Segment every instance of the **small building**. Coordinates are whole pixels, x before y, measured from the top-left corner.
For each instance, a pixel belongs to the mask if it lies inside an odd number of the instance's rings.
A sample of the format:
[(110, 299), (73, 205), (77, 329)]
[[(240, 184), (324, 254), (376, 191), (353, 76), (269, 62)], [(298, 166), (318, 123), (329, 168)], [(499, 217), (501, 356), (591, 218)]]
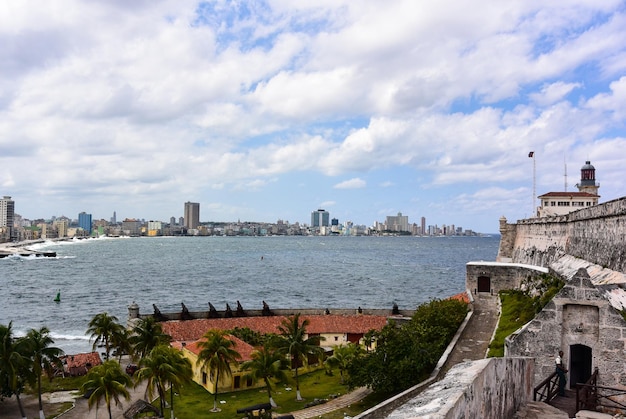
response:
[(599, 195), (597, 195), (586, 192), (550, 192), (537, 197), (541, 200), (541, 205), (538, 209), (538, 216), (541, 217), (564, 215), (580, 209), (598, 204)]
[(596, 183), (594, 166), (588, 161), (581, 167), (581, 180), (576, 186), (579, 192), (550, 192), (539, 196), (541, 204), (537, 211), (538, 217), (544, 217), (564, 215), (577, 210), (587, 207), (597, 205), (600, 197), (598, 194), (599, 184)]
[[(161, 322), (163, 331), (172, 337), (172, 347), (179, 349), (191, 362), (194, 381), (212, 393), (214, 389), (214, 380), (210, 373), (197, 364), (198, 357), (200, 352), (199, 342), (205, 333), (211, 329), (226, 330), (232, 330), (236, 328), (247, 328), (263, 334), (272, 333), (279, 333), (278, 328), (287, 317), (283, 316), (260, 316), (256, 317), (208, 318), (188, 320), (178, 320)], [(364, 344), (364, 335), (371, 330), (381, 330), (387, 323), (388, 316), (363, 314), (345, 315), (321, 314), (323, 315), (301, 315), (301, 321), (308, 320), (306, 339), (311, 336), (318, 336), (322, 338), (321, 345), (326, 352), (332, 352), (334, 347), (350, 342)], [(263, 386), (262, 382), (255, 383), (245, 377), (247, 372), (233, 365), (232, 372), (232, 377), (221, 377), (218, 386), (218, 392), (228, 392)], [(233, 336), (228, 336), (235, 344), (234, 348), (241, 356), (240, 363), (251, 359), (251, 355), (255, 348), (243, 341)]]
[[(231, 365), (232, 376), (227, 376), (223, 375), (219, 377), (218, 392), (229, 392), (247, 389), (264, 385), (262, 382), (255, 383), (250, 379), (244, 377), (248, 371), (243, 370), (239, 367), (243, 362), (251, 360), (251, 355), (254, 350), (254, 347), (231, 335), (226, 337), (234, 343), (233, 349), (240, 354), (237, 365)], [(181, 350), (183, 354), (191, 363), (193, 373), (192, 380), (213, 394), (215, 387), (215, 378), (212, 372), (198, 363), (199, 355), (201, 351), (200, 340), (197, 340), (189, 343), (183, 342), (172, 342), (172, 347)]]
[(96, 352), (91, 352), (89, 353), (83, 353), (71, 355), (66, 355), (60, 358), (63, 365), (63, 375), (78, 376), (86, 375), (89, 370), (94, 367), (103, 364), (100, 355)]

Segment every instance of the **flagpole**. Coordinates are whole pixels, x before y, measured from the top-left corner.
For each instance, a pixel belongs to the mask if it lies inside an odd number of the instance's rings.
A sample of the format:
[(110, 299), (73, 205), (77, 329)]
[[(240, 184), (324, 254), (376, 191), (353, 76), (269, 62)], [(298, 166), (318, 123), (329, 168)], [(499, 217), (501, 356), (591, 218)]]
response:
[(533, 184), (531, 202), (531, 218), (534, 217), (535, 211), (536, 188), (536, 166), (535, 155), (534, 151), (530, 151), (528, 157), (529, 157), (533, 159)]

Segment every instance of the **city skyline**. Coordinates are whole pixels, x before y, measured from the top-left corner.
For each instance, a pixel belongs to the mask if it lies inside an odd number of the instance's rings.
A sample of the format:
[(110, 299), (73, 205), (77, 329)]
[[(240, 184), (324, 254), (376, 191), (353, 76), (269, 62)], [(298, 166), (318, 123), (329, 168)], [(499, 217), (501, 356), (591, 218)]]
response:
[[(194, 220), (190, 222), (187, 217), (169, 217), (169, 221), (164, 220), (147, 219), (143, 217), (125, 217), (118, 222), (116, 210), (107, 222), (112, 225), (138, 221), (143, 224), (148, 224), (152, 222), (181, 227), (192, 230), (198, 227), (213, 224), (266, 224), (287, 223), (291, 225), (297, 224), (313, 228), (351, 225), (368, 228), (381, 229), (384, 225), (388, 231), (411, 232), (417, 229), (420, 234), (428, 234), (437, 229), (454, 227), (454, 233), (464, 231), (483, 234), (485, 233), (449, 222), (426, 224), (426, 218), (422, 216), (418, 220), (410, 221), (408, 217), (401, 213), (386, 216), (384, 221), (375, 220), (367, 224), (357, 224), (349, 220), (340, 220), (331, 216), (330, 212), (323, 209), (318, 209), (311, 212), (311, 223), (278, 219), (273, 221), (267, 220), (201, 220), (199, 216), (200, 212), (200, 203), (185, 202), (183, 212), (189, 215)], [(76, 218), (64, 214), (45, 217), (26, 218), (16, 211), (11, 214), (11, 220), (15, 219), (16, 222), (33, 222), (42, 220), (51, 223), (65, 218), (90, 234), (93, 230), (93, 223), (101, 224), (106, 218), (94, 218), (92, 214), (81, 211)], [(9, 196), (4, 196), (3, 203), (10, 202), (14, 209), (15, 201)], [(4, 208), (0, 213), (0, 220), (6, 211)]]
[(366, 226), (400, 212), (418, 224), (422, 216), (434, 224), (452, 223), (486, 233), (497, 233), (499, 217), (516, 220), (533, 216), (541, 193), (575, 189), (581, 167), (586, 160), (595, 165), (601, 203), (624, 196), (625, 171), (621, 150), (626, 147), (626, 8), (620, 0), (609, 0), (548, 3), (481, 1), (471, 3), (402, 1), (254, 2), (172, 0), (134, 3), (73, 0), (32, 5), (29, 1), (8, 0), (0, 12), (1, 65), (0, 70), (0, 194), (14, 197), (17, 213), (29, 219), (54, 215), (74, 217), (84, 210), (98, 219), (137, 217), (165, 221), (182, 215), (181, 202), (200, 203), (202, 220), (236, 220), (308, 222), (312, 210), (323, 207), (340, 220)]

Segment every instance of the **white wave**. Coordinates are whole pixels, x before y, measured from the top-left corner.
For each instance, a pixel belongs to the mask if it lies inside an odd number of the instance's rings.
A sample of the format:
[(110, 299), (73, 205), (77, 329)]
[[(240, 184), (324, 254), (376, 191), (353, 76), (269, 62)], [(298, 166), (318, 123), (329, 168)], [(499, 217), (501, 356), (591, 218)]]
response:
[(74, 259), (77, 257), (72, 255), (58, 256), (46, 256), (31, 254), (33, 255), (21, 255), (13, 254), (15, 255), (10, 255), (0, 259), (1, 260), (17, 261), (15, 260), (24, 261), (41, 261), (45, 260), (66, 259)]
[(79, 335), (67, 334), (57, 333), (51, 332), (50, 335), (55, 341), (57, 340), (78, 341), (88, 341), (90, 340), (89, 336), (85, 335)]

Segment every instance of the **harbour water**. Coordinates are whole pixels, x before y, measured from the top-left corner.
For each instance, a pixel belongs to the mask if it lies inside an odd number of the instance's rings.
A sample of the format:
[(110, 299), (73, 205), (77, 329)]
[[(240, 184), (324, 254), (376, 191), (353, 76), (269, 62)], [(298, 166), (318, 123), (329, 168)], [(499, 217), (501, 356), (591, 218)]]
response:
[[(32, 328), (48, 326), (57, 345), (70, 354), (92, 350), (86, 331), (89, 320), (97, 313), (106, 311), (125, 323), (129, 304), (136, 301), (142, 313), (153, 313), (153, 303), (163, 312), (180, 311), (182, 302), (192, 311), (205, 311), (210, 301), (219, 311), (225, 309), (227, 302), (234, 309), (239, 300), (245, 309), (261, 309), (263, 300), (272, 308), (390, 308), (395, 302), (401, 309), (412, 309), (421, 303), (434, 298), (444, 298), (464, 290), (466, 262), (480, 260), (495, 261), (500, 237), (192, 237), (108, 238), (42, 243), (36, 249), (57, 252), (54, 258), (12, 256), (0, 259), (0, 324), (12, 323), (17, 336)], [(53, 302), (59, 291), (61, 302)]]

